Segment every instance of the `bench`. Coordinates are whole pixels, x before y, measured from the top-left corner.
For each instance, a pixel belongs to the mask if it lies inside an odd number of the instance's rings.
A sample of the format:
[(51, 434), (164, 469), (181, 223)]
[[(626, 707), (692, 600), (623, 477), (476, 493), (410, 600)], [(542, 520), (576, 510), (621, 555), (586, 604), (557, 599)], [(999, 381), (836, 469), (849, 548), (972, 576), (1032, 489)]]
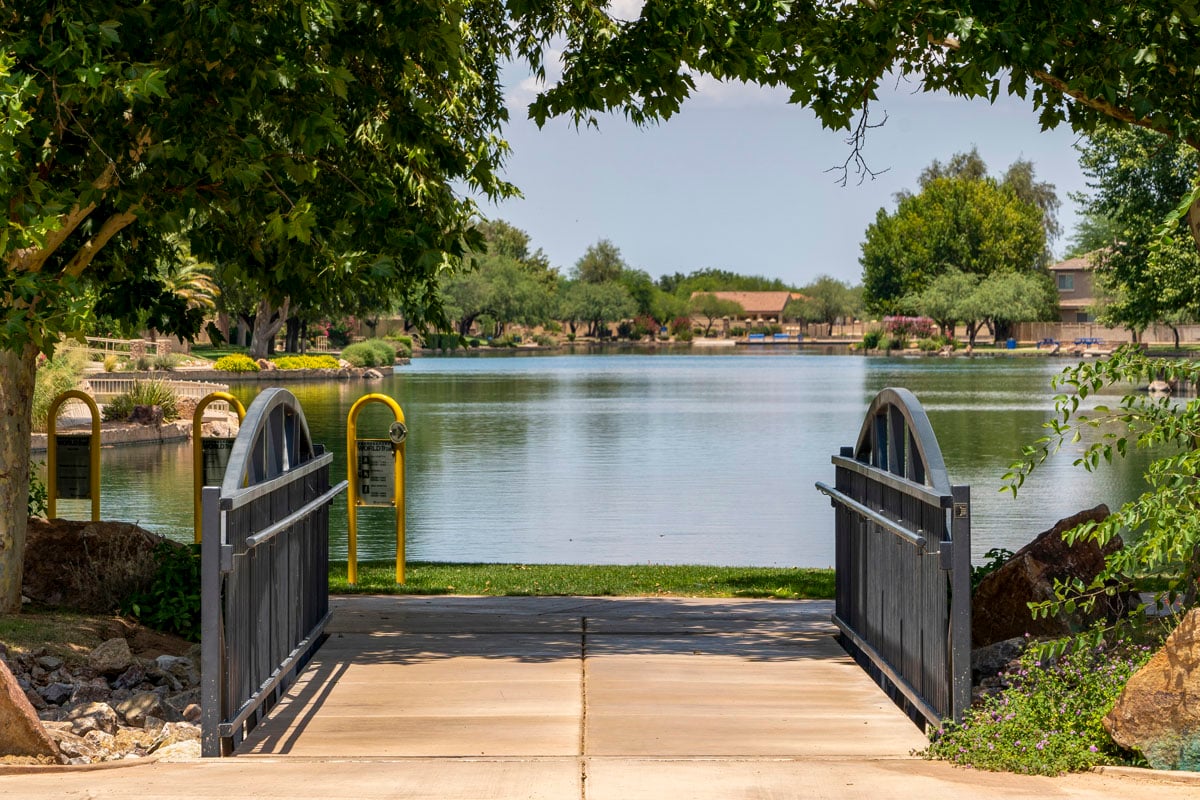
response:
[(1042, 339), (1037, 343), (1036, 348), (1049, 347), (1055, 347), (1060, 345), (1059, 341), (1051, 337), (1047, 337)]
[(1074, 339), (1074, 344), (1078, 346), (1090, 347), (1091, 346), (1102, 346), (1104, 343), (1104, 339), (1097, 337), (1082, 337)]

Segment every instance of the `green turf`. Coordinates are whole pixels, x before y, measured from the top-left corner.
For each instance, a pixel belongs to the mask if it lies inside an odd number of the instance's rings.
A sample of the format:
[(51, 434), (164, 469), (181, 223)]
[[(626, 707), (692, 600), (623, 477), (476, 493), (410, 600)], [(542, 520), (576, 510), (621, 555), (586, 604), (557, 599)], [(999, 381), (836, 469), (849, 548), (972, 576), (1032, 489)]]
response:
[(696, 565), (583, 565), (487, 564), (420, 562), (407, 564), (405, 585), (395, 584), (395, 562), (359, 562), (357, 586), (350, 586), (346, 578), (347, 562), (333, 562), (330, 567), (330, 589), (332, 593), (450, 594), (505, 596), (520, 595), (745, 597), (773, 597), (789, 599), (832, 599), (834, 590), (833, 570), (821, 569), (744, 567), (719, 567)]

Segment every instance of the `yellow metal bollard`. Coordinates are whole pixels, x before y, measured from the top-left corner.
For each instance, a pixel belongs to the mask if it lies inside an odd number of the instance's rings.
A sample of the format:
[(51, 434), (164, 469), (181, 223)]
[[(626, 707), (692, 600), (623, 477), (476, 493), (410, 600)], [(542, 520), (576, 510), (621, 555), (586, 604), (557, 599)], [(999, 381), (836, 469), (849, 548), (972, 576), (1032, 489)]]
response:
[[(405, 583), (405, 444), (407, 429), (402, 409), (392, 398), (382, 394), (375, 393), (363, 396), (353, 404), (348, 414), (347, 427), (347, 467), (349, 487), (348, 498), (348, 582), (352, 585), (357, 584), (357, 506), (393, 506), (396, 512), (396, 583)], [(393, 412), (395, 420), (390, 426), (388, 439), (362, 440), (357, 439), (356, 421), (361, 408), (371, 402), (385, 403)], [(373, 475), (370, 452), (385, 453), (390, 451), (392, 460), (392, 498), (384, 503), (384, 496), (374, 497), (369, 484), (365, 489), (360, 484), (360, 471), (366, 470), (364, 474)], [(366, 445), (360, 458), (360, 444)]]
[(194, 503), (194, 543), (199, 544), (202, 538), (202, 517), (201, 500), (202, 488), (204, 484), (203, 476), (202, 425), (204, 412), (211, 403), (218, 401), (224, 401), (231, 404), (235, 409), (240, 423), (244, 420), (245, 410), (241, 402), (234, 396), (226, 392), (214, 392), (205, 396), (197, 405), (193, 415), (192, 439), (193, 449)]
[(100, 456), (101, 438), (100, 425), (101, 419), (99, 409), (94, 399), (86, 393), (79, 390), (68, 390), (56, 397), (49, 407), (48, 414), (47, 458), (48, 517), (52, 519), (57, 516), (58, 478), (57, 418), (59, 410), (65, 401), (72, 398), (82, 400), (89, 408), (92, 418), (89, 453), (89, 488), (91, 503), (91, 521), (98, 522), (100, 518)]

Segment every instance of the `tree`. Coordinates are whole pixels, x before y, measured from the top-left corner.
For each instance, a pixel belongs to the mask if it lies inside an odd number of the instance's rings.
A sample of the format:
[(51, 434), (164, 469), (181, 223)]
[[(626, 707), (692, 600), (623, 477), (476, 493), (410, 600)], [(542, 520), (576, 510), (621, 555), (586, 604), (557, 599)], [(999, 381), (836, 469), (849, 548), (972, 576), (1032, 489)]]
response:
[(1187, 235), (1187, 223), (1179, 219), (1169, 226), (1170, 238), (1164, 242), (1159, 228), (1183, 195), (1190, 190), (1193, 178), (1200, 170), (1200, 153), (1145, 130), (1099, 130), (1078, 146), (1080, 163), (1091, 191), (1074, 196), (1092, 223), (1085, 243), (1093, 259), (1097, 286), (1105, 299), (1098, 317), (1107, 324), (1124, 325), (1137, 332), (1158, 321), (1174, 326), (1200, 313), (1200, 255)]
[(864, 271), (864, 304), (869, 312), (881, 314), (895, 313), (903, 297), (921, 292), (933, 278), (951, 269), (983, 277), (994, 272), (1043, 272), (1046, 249), (1041, 212), (989, 178), (939, 177), (931, 179), (918, 194), (901, 197), (894, 214), (880, 208), (874, 223), (866, 230), (860, 261)]
[(184, 233), (196, 257), (221, 267), (237, 264), (247, 280), (276, 308), (320, 281), (347, 281), (403, 297), (424, 298), (437, 273), (465, 252), (474, 203), (458, 194), (463, 188), (496, 198), (513, 191), (498, 175), (505, 146), (494, 133), (506, 114), (497, 65), (516, 36), (496, 4), (256, 3), (196, 0), (151, 5), (105, 0), (48, 4), (36, 1), (0, 6), (0, 193), (8, 202), (0, 233), (3, 303), (0, 310), (0, 435), (0, 611), (19, 611), (29, 477), (30, 409), (36, 358), (84, 326), (95, 294), (125, 320), (152, 307), (156, 328), (183, 335), (193, 335), (201, 321), (169, 289), (154, 269), (166, 235)]
[(856, 312), (857, 298), (855, 290), (845, 283), (827, 275), (823, 275), (801, 290), (805, 298), (803, 302), (807, 309), (805, 315), (807, 320), (824, 322), (827, 326), (827, 335), (832, 335), (834, 324), (840, 319), (850, 316)]
[(574, 278), (585, 283), (598, 284), (619, 280), (627, 267), (618, 249), (609, 239), (601, 239), (596, 244), (589, 246), (582, 257), (576, 263), (574, 269)]
[(573, 281), (568, 284), (562, 295), (560, 314), (569, 322), (573, 332), (577, 323), (585, 322), (589, 325), (588, 335), (598, 337), (604, 335), (607, 323), (618, 321), (633, 316), (636, 311), (636, 305), (626, 289), (615, 280), (602, 283), (592, 283), (581, 281)]
[(745, 312), (743, 306), (735, 301), (721, 298), (711, 293), (698, 293), (691, 298), (689, 305), (690, 312), (694, 315), (704, 317), (706, 321), (704, 332), (705, 337), (709, 334), (713, 325), (717, 319), (741, 317)]
[(979, 284), (979, 277), (965, 273), (957, 269), (950, 269), (935, 277), (920, 291), (905, 297), (899, 305), (908, 313), (929, 317), (938, 325), (943, 336), (955, 338), (957, 323), (967, 323), (969, 340), (973, 344), (978, 324), (983, 315), (977, 308), (972, 297)]
[(665, 276), (660, 279), (660, 287), (684, 298), (689, 298), (698, 292), (737, 291), (791, 291), (792, 289), (781, 280), (754, 275), (744, 275), (725, 270), (713, 268), (707, 268), (694, 271), (686, 276), (677, 273), (669, 278)]
[(557, 271), (551, 268), (547, 259), (540, 249), (530, 252), (528, 234), (500, 220), (479, 224), (477, 228), (484, 238), (484, 248), (470, 254), (466, 269), (446, 273), (440, 283), (439, 291), (448, 317), (457, 321), (459, 334), (466, 336), (477, 318), (485, 315), (495, 320), (500, 328), (509, 323), (536, 325), (551, 319), (552, 298), (557, 291)]

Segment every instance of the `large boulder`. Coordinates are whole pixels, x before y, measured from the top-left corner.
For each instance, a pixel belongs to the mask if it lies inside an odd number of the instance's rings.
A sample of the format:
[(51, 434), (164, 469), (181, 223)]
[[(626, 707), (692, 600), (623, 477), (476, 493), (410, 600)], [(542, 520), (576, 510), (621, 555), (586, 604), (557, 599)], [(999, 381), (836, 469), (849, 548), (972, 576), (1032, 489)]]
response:
[(35, 710), (4, 659), (0, 659), (0, 755), (42, 758), (58, 762), (60, 752), (54, 741), (46, 732)]
[(1092, 541), (1081, 541), (1069, 546), (1063, 539), (1063, 533), (1087, 521), (1101, 522), (1109, 515), (1108, 507), (1102, 504), (1059, 521), (1020, 550), (1006, 563), (983, 579), (972, 597), (972, 641), (976, 648), (1028, 634), (1035, 636), (1060, 636), (1084, 627), (1107, 612), (1103, 607), (1094, 609), (1091, 616), (1061, 614), (1033, 619), (1028, 603), (1054, 600), (1054, 582), (1078, 579), (1088, 583), (1104, 568), (1105, 556), (1123, 546), (1119, 539), (1112, 540), (1103, 550)]
[(116, 637), (107, 640), (96, 646), (89, 654), (87, 658), (88, 665), (98, 673), (109, 676), (116, 676), (126, 671), (135, 662), (127, 640), (122, 637)]
[(1200, 771), (1200, 608), (1189, 611), (1168, 638), (1163, 648), (1140, 670), (1132, 676), (1103, 724), (1118, 745), (1141, 752), (1151, 766), (1157, 769)]

